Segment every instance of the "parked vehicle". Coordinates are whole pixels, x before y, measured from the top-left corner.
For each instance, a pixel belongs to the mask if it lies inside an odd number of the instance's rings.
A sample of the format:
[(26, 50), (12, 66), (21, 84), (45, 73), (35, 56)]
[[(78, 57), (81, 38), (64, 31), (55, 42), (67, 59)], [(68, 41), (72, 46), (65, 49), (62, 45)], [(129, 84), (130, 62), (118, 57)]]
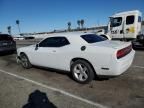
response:
[(16, 36), (15, 35), (14, 40), (24, 40), (35, 39), (35, 37), (31, 36)]
[(14, 40), (24, 40), (26, 38), (22, 37), (17, 37), (19, 36), (15, 37), (14, 36)]
[(0, 34), (0, 53), (14, 53), (16, 50), (16, 43), (13, 39), (13, 37), (7, 34)]
[(130, 42), (111, 41), (104, 38), (100, 36), (94, 35), (96, 34), (82, 33), (66, 33), (62, 35), (52, 36), (50, 36), (46, 38), (37, 44), (26, 47), (20, 48), (17, 51), (17, 60), (23, 67), (28, 69), (32, 67), (32, 65), (40, 66), (44, 67), (48, 67), (56, 69), (68, 71), (72, 73), (73, 77), (77, 82), (82, 83), (87, 83), (93, 80), (93, 79), (96, 75), (101, 76), (117, 76), (121, 74), (127, 70), (130, 66), (131, 65), (134, 58), (135, 52), (132, 48), (132, 46)]
[(35, 37), (31, 36), (25, 36), (24, 39), (26, 40), (31, 39), (35, 39)]
[(117, 13), (111, 16), (108, 24), (108, 32), (105, 34), (108, 35), (114, 40), (117, 40), (132, 41), (134, 47), (135, 46), (143, 46), (144, 48), (144, 34), (142, 32), (142, 13), (140, 11), (136, 10), (132, 11), (128, 11)]

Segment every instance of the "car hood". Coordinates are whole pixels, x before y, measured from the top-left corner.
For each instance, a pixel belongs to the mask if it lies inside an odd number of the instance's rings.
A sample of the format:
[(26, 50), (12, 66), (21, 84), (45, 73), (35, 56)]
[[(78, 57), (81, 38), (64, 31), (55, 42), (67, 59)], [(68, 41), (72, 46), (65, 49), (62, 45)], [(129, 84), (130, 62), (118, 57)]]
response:
[(123, 48), (128, 46), (132, 44), (129, 42), (115, 41), (107, 40), (105, 41), (99, 42), (91, 44), (91, 45), (95, 46), (106, 47), (117, 49)]

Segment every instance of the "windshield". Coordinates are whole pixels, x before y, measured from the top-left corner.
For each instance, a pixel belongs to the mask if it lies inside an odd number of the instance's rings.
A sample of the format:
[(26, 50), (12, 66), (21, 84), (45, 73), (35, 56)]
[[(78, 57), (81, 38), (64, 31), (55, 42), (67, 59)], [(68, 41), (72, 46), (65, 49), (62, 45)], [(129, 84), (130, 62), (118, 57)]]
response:
[(88, 35), (83, 35), (81, 36), (86, 42), (91, 43), (99, 42), (107, 40), (107, 39), (101, 36), (100, 36), (93, 34), (86, 34)]
[(113, 18), (110, 18), (110, 26), (112, 27), (116, 27), (121, 25), (122, 23), (122, 17), (117, 17)]

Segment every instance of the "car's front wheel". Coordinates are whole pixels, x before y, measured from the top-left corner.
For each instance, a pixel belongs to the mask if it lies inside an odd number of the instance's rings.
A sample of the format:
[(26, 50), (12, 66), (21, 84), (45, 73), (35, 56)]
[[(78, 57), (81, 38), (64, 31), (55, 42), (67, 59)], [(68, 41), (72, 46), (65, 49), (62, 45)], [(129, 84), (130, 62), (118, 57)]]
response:
[(94, 72), (90, 64), (87, 62), (83, 60), (78, 60), (74, 62), (71, 67), (71, 71), (74, 79), (78, 82), (84, 84), (88, 83), (94, 79)]
[(22, 53), (23, 54), (20, 54), (21, 65), (25, 68), (28, 69), (32, 67), (32, 66), (26, 54)]

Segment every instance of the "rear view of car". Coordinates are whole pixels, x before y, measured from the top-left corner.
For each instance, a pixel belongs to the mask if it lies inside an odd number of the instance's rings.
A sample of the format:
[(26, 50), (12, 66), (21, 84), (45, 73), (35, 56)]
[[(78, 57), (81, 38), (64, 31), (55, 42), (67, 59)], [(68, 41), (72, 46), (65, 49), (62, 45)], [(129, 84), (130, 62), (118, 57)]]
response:
[(16, 43), (13, 39), (12, 36), (11, 36), (7, 34), (0, 34), (0, 53), (14, 53), (16, 50)]
[(119, 49), (116, 53), (116, 60), (112, 62), (114, 68), (112, 69), (113, 75), (117, 76), (118, 75), (122, 74), (124, 72), (130, 67), (132, 63), (134, 58), (135, 52), (132, 48), (132, 45), (131, 44), (126, 47), (121, 49)]

